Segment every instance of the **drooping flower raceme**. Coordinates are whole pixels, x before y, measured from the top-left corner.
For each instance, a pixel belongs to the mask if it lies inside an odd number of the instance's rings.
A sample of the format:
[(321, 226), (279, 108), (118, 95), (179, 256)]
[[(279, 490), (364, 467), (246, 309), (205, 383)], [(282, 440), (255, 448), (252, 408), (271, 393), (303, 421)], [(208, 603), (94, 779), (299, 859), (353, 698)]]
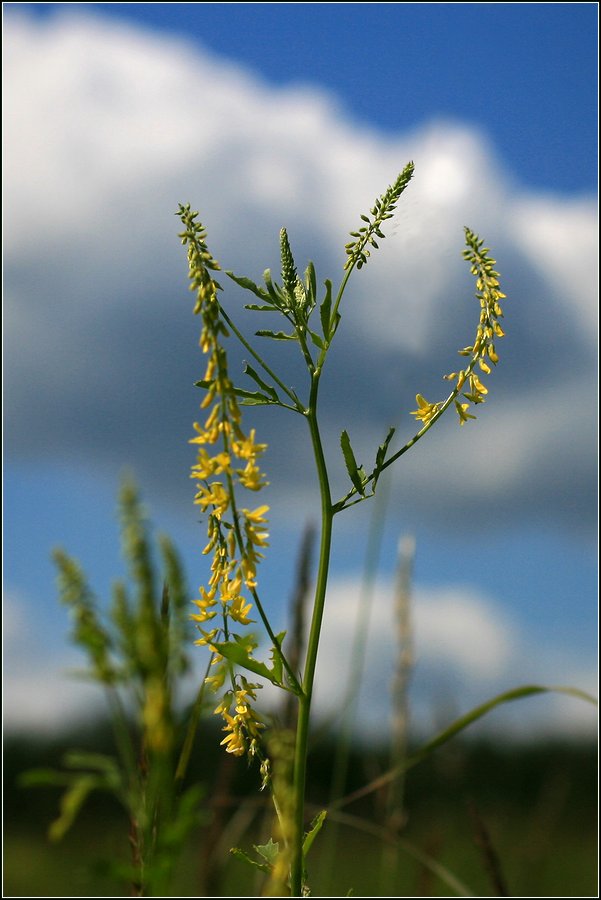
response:
[[(430, 424), (453, 402), (461, 425), (477, 417), (469, 412), (470, 404), (476, 405), (485, 402), (488, 390), (481, 380), (481, 373), (490, 374), (491, 370), (490, 364), (496, 365), (499, 359), (494, 341), (505, 334), (498, 320), (504, 316), (499, 301), (507, 296), (499, 288), (499, 273), (494, 270), (495, 260), (489, 256), (489, 249), (482, 246), (484, 241), (466, 227), (466, 248), (462, 254), (470, 264), (471, 273), (476, 277), (476, 296), (480, 304), (480, 316), (473, 345), (465, 347), (458, 351), (460, 355), (469, 358), (469, 364), (463, 369), (443, 376), (445, 380), (456, 381), (454, 392), (444, 401), (430, 403), (420, 394), (415, 395), (418, 408), (411, 413), (426, 426)], [(476, 364), (480, 371), (475, 372)]]
[[(242, 675), (234, 674), (232, 665), (218, 653), (214, 645), (221, 640), (243, 640), (231, 631), (232, 624), (249, 626), (252, 603), (244, 592), (253, 591), (257, 584), (257, 566), (268, 541), (266, 512), (270, 508), (266, 505), (239, 509), (236, 499), (236, 487), (256, 493), (267, 484), (258, 462), (267, 445), (257, 443), (254, 428), (247, 434), (243, 431), (240, 408), (233, 385), (228, 376), (227, 355), (220, 341), (228, 335), (217, 297), (220, 286), (211, 273), (221, 269), (205, 244), (206, 232), (189, 205), (179, 207), (179, 214), (185, 229), (179, 236), (188, 249), (190, 289), (196, 292), (195, 313), (203, 317), (200, 345), (207, 360), (204, 378), (199, 384), (207, 391), (200, 406), (206, 416), (204, 423), (194, 423), (196, 435), (189, 441), (197, 446), (197, 457), (190, 476), (198, 482), (195, 502), (207, 517), (208, 542), (202, 553), (212, 554), (211, 573), (207, 586), (200, 586), (200, 598), (194, 601), (197, 611), (192, 616), (201, 634), (195, 644), (209, 646), (214, 652), (214, 673), (206, 680), (217, 692), (229, 678), (230, 684), (215, 712), (224, 718), (227, 735), (223, 742), (227, 751), (235, 755), (254, 751), (262, 725), (251, 706), (260, 685), (250, 684)], [(250, 652), (254, 644), (248, 635), (243, 641)]]

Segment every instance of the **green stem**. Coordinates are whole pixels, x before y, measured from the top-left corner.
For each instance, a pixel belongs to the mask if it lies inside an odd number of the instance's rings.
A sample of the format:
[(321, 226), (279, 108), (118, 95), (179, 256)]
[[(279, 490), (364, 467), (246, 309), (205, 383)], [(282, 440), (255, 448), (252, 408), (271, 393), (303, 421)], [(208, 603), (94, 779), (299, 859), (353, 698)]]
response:
[[(455, 388), (442, 404), (440, 408), (412, 439), (385, 461), (382, 465), (375, 469), (363, 483), (364, 489), (385, 470), (419, 441), (441, 417), (461, 392), (461, 388)], [(362, 496), (350, 503), (348, 502), (358, 492), (356, 488), (352, 488), (347, 495), (334, 505), (334, 511), (339, 512), (360, 502), (366, 498)], [(474, 357), (465, 371), (467, 377), (473, 370), (478, 357)]]
[(316, 414), (319, 374), (318, 370), (313, 375), (309, 409), (307, 415), (318, 474), (321, 500), (321, 535), (319, 563), (311, 625), (307, 646), (302, 695), (300, 694), (294, 765), (294, 837), (291, 873), (291, 896), (302, 896), (303, 880), (303, 850), (306, 771), (312, 696), (319, 642), (324, 609), (332, 538), (333, 509), (326, 464)]
[(326, 355), (334, 335), (331, 328), (335, 328), (335, 324), (339, 306), (347, 284), (352, 272), (355, 267), (355, 263), (353, 263), (346, 272), (341, 283), (335, 300), (333, 309), (330, 315), (329, 328), (329, 332), (330, 336), (319, 356), (316, 369), (320, 371), (325, 361)]
[(222, 306), (219, 304), (220, 314), (229, 327), (241, 343), (248, 351), (264, 370), (287, 395), (292, 401), (294, 405), (294, 409), (302, 413), (305, 413), (293, 391), (285, 385), (283, 381), (279, 378), (246, 339), (236, 326)]
[(205, 674), (200, 684), (192, 709), (191, 709), (185, 738), (175, 773), (174, 780), (176, 787), (180, 787), (183, 783), (191, 756), (199, 720), (204, 702), (204, 697), (206, 682), (214, 656), (212, 653), (206, 668)]

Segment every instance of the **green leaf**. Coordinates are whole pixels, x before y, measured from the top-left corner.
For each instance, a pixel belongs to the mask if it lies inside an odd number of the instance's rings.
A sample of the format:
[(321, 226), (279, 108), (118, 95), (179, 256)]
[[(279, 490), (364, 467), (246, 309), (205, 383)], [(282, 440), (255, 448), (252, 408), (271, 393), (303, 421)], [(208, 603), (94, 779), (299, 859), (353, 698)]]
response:
[(269, 294), (262, 288), (257, 285), (249, 278), (242, 276), (236, 276), (232, 271), (227, 271), (226, 274), (236, 283), (243, 288), (250, 291), (263, 300), (269, 302), (271, 298)]
[(320, 349), (324, 349), (324, 343), (320, 336), (316, 333), (309, 329), (308, 330), (309, 334), (313, 343)]
[(260, 863), (253, 859), (244, 851), (239, 848), (231, 848), (230, 852), (233, 856), (249, 865), (258, 869), (270, 875), (271, 870), (270, 866), (264, 863)]
[(82, 775), (75, 782), (62, 796), (60, 802), (60, 815), (50, 826), (48, 834), (50, 840), (57, 841), (61, 839), (73, 824), (80, 810), (91, 792), (98, 787), (98, 778), (94, 775)]
[(106, 755), (92, 752), (76, 750), (71, 750), (66, 753), (63, 758), (64, 765), (69, 768), (86, 768), (98, 771), (111, 772), (111, 773), (119, 769), (114, 758)]
[(63, 763), (67, 768), (74, 769), (86, 769), (94, 771), (103, 776), (103, 780), (107, 789), (118, 789), (122, 782), (121, 775), (117, 761), (112, 757), (102, 754), (84, 751), (73, 750), (66, 753), (63, 758)]
[(272, 281), (270, 269), (266, 269), (263, 276), (265, 281), (268, 293), (268, 297), (265, 299), (271, 299), (274, 304), (279, 308), (283, 306), (287, 306), (287, 299), (281, 288)]
[(286, 634), (286, 630), (276, 635), (276, 640), (277, 646), (273, 646), (271, 650), (272, 668), (273, 677), (278, 684), (282, 684), (283, 669), (283, 665), (281, 653), (281, 648)]
[(242, 400), (241, 401), (240, 405), (245, 406), (254, 406), (269, 405), (273, 405), (275, 401), (272, 400), (259, 394), (257, 394), (252, 397), (248, 397)]
[(299, 337), (295, 334), (287, 334), (283, 332), (276, 332), (268, 330), (260, 330), (256, 332), (257, 336), (269, 337), (275, 340), (288, 340), (297, 341)]
[(244, 307), (245, 309), (257, 311), (263, 311), (278, 312), (279, 310), (277, 306), (271, 305), (249, 304), (245, 304)]
[(234, 388), (234, 394), (241, 399), (241, 405), (249, 406), (258, 405), (267, 405), (281, 402), (258, 392), (253, 392), (238, 388)]
[(379, 446), (376, 455), (376, 460), (374, 473), (373, 486), (375, 488), (379, 477), (381, 468), (384, 463), (389, 444), (396, 431), (395, 427), (391, 427), (387, 435), (383, 444)]
[(548, 693), (562, 693), (583, 700), (597, 706), (597, 700), (587, 693), (576, 688), (560, 686), (556, 687), (548, 687), (536, 685), (527, 685), (507, 691), (476, 707), (455, 721), (408, 758), (406, 767), (415, 765), (437, 748), (448, 741), (455, 735), (485, 715), (497, 706), (534, 695)]
[(305, 283), (309, 300), (309, 305), (311, 309), (316, 305), (317, 288), (315, 268), (313, 262), (309, 261), (305, 274)]
[(252, 378), (265, 393), (275, 402), (279, 402), (279, 398), (274, 388), (266, 383), (259, 375), (256, 371), (250, 364), (246, 363), (244, 371), (246, 375)]
[(247, 647), (239, 643), (229, 641), (213, 644), (217, 651), (228, 660), (266, 679), (275, 685), (282, 687), (281, 682), (276, 679), (276, 674), (273, 669), (269, 669), (264, 663), (254, 659), (249, 655)]
[(332, 808), (338, 808), (373, 792), (392, 782), (401, 774), (430, 756), (436, 749), (449, 741), (457, 734), (498, 706), (534, 695), (549, 693), (561, 693), (597, 705), (597, 700), (589, 694), (577, 688), (562, 686), (549, 687), (537, 685), (526, 685), (499, 694), (460, 717), (398, 765), (376, 778), (372, 782), (333, 804)]
[(321, 829), (327, 815), (327, 810), (323, 810), (312, 821), (309, 831), (305, 834), (303, 842), (303, 856), (305, 859), (317, 835)]
[(362, 474), (365, 478), (365, 473), (358, 467), (350, 442), (350, 437), (345, 429), (341, 435), (341, 446), (344, 459), (349, 476), (353, 485), (362, 496), (365, 496), (365, 491), (362, 482)]
[(74, 780), (74, 773), (66, 773), (55, 770), (39, 768), (41, 769), (31, 769), (19, 774), (17, 782), (20, 787), (57, 786), (62, 787), (72, 785)]
[(271, 866), (274, 864), (279, 853), (279, 842), (273, 842), (271, 836), (267, 844), (261, 845), (253, 845), (254, 848), (259, 855), (265, 859), (267, 863)]
[(331, 324), (330, 320), (332, 300), (332, 283), (329, 279), (325, 281), (326, 293), (323, 301), (320, 306), (320, 317), (323, 335), (327, 343), (331, 339)]

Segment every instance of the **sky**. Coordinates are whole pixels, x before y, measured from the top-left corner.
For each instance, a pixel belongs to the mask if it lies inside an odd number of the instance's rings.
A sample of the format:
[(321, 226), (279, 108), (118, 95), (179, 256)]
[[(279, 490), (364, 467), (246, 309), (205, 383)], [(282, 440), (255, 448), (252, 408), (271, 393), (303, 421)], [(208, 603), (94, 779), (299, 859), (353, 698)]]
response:
[[(358, 458), (369, 461), (392, 424), (404, 442), (413, 435), (415, 394), (444, 399), (442, 375), (456, 367), (456, 350), (470, 342), (477, 316), (473, 282), (461, 257), (465, 224), (487, 239), (502, 275), (506, 334), (478, 421), (460, 428), (451, 414), (382, 478), (382, 497), (337, 516), (325, 627), (319, 663), (317, 709), (329, 716), (344, 695), (371, 522), (385, 517), (376, 579), (369, 592), (369, 632), (359, 720), (364, 732), (386, 730), (394, 659), (394, 581), (399, 538), (411, 534), (416, 544), (412, 598), (415, 656), (411, 698), (415, 726), (427, 732), (437, 723), (520, 683), (568, 684), (596, 693), (597, 675), (597, 4), (4, 4), (4, 574), (5, 728), (54, 729), (94, 705), (93, 695), (66, 674), (82, 661), (67, 639), (68, 617), (58, 603), (51, 551), (60, 545), (79, 560), (101, 599), (123, 572), (115, 514), (122, 473), (133, 472), (157, 529), (172, 535), (184, 560), (192, 595), (206, 578), (205, 541), (187, 472), (194, 459), (189, 443), (204, 370), (174, 210), (189, 200), (208, 229), (209, 247), (224, 267), (259, 281), (265, 267), (278, 271), (278, 233), (286, 225), (300, 270), (312, 258), (319, 280), (341, 281), (347, 236), (410, 159), (416, 168), (382, 246), (349, 284), (340, 328), (323, 377), (321, 417), (335, 495), (348, 489), (338, 441), (348, 429)], [(271, 548), (261, 570), (261, 591), (278, 629), (284, 628), (302, 531), (317, 515), (318, 495), (307, 433), (287, 411), (249, 410), (268, 452)], [(577, 700), (548, 696), (495, 712), (487, 726), (502, 734), (579, 736), (596, 730), (594, 711)], [(301, 390), (303, 371), (287, 345), (273, 351), (273, 364)], [(247, 335), (259, 326), (241, 307), (248, 299), (235, 287), (223, 297)]]

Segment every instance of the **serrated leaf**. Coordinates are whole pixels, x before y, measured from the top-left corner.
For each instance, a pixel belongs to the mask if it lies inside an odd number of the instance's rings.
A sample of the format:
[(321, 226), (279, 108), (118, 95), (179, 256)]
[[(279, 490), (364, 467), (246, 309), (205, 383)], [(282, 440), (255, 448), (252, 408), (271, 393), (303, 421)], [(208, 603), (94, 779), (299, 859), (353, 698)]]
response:
[(244, 372), (253, 379), (264, 392), (276, 402), (278, 402), (279, 398), (274, 388), (266, 383), (249, 363), (246, 362)]
[(279, 843), (273, 841), (271, 837), (270, 837), (268, 842), (263, 845), (253, 845), (256, 852), (265, 859), (271, 867), (275, 862), (279, 853)]
[(295, 334), (287, 334), (283, 332), (276, 332), (268, 330), (260, 330), (255, 333), (258, 337), (259, 336), (269, 337), (275, 340), (288, 340), (297, 341), (299, 337)]
[(339, 324), (342, 316), (338, 313), (336, 313), (332, 322), (329, 340), (331, 340), (337, 330)]
[(309, 334), (314, 345), (318, 347), (318, 349), (324, 349), (324, 343), (321, 337), (316, 333), (309, 329), (308, 330)]
[(344, 430), (341, 435), (341, 447), (347, 471), (353, 485), (362, 496), (366, 496), (362, 483), (360, 472), (350, 442), (349, 434)]
[(251, 406), (272, 405), (276, 402), (257, 393), (253, 398), (249, 397), (240, 401), (240, 406)]
[(266, 665), (250, 656), (244, 646), (238, 643), (226, 641), (226, 642), (213, 644), (217, 651), (228, 660), (252, 672), (265, 678), (277, 686), (282, 686), (280, 682), (276, 679), (274, 671), (269, 669)]
[(380, 472), (379, 470), (384, 462), (389, 444), (396, 431), (395, 427), (391, 427), (382, 445), (379, 446), (376, 455), (376, 462), (374, 476), (373, 487), (375, 488)]
[(259, 392), (253, 392), (238, 388), (234, 388), (233, 391), (235, 395), (241, 399), (241, 405), (245, 405), (249, 406), (256, 405), (265, 405), (272, 404), (279, 402)]
[(323, 301), (320, 306), (320, 317), (323, 335), (326, 341), (329, 341), (331, 336), (330, 331), (331, 325), (330, 321), (332, 298), (332, 283), (329, 279), (325, 281), (326, 293)]
[(257, 285), (250, 279), (244, 276), (236, 276), (232, 271), (227, 271), (226, 274), (236, 283), (243, 288), (250, 291), (263, 300), (270, 301), (270, 296), (264, 289)]
[(309, 261), (305, 274), (305, 282), (309, 300), (309, 304), (311, 309), (316, 305), (317, 289), (315, 268), (313, 262)]
[(281, 648), (286, 634), (286, 630), (276, 635), (277, 647), (273, 646), (271, 650), (272, 668), (273, 677), (278, 684), (282, 684), (283, 666), (281, 654)]
[(271, 305), (249, 304), (245, 304), (244, 308), (249, 310), (260, 311), (278, 312), (279, 310), (277, 306)]
[(230, 853), (236, 858), (268, 874), (271, 872), (270, 866), (264, 863), (260, 863), (253, 859), (244, 851), (239, 848), (231, 848)]
[(280, 308), (287, 303), (286, 298), (279, 286), (272, 281), (270, 269), (266, 269), (264, 273), (264, 278), (269, 296), (265, 299), (271, 299), (276, 306)]
[(303, 841), (303, 856), (305, 859), (317, 835), (321, 829), (327, 815), (327, 810), (322, 810), (313, 820), (309, 830), (305, 835)]

